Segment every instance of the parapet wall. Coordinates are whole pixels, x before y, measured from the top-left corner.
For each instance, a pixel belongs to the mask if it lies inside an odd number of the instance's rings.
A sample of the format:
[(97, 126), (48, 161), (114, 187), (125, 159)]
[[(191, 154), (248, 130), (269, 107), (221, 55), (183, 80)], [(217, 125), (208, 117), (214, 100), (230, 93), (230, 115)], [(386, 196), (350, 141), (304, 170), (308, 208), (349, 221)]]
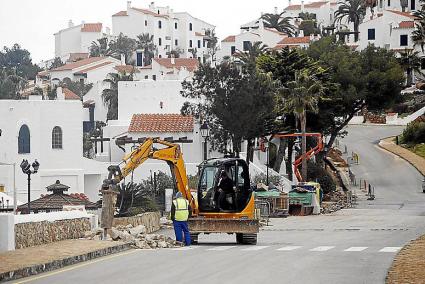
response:
[(83, 237), (85, 232), (91, 230), (91, 223), (89, 218), (80, 218), (78, 219), (60, 220), (52, 222), (47, 221), (37, 222), (21, 223), (15, 225), (15, 248), (17, 249), (34, 246), (70, 239), (75, 239)]
[(158, 212), (148, 212), (136, 216), (130, 217), (126, 217), (114, 218), (113, 225), (115, 227), (120, 225), (125, 226), (129, 224), (130, 224), (134, 227), (138, 226), (139, 225), (143, 225), (146, 227), (147, 233), (151, 233), (160, 229), (160, 213)]

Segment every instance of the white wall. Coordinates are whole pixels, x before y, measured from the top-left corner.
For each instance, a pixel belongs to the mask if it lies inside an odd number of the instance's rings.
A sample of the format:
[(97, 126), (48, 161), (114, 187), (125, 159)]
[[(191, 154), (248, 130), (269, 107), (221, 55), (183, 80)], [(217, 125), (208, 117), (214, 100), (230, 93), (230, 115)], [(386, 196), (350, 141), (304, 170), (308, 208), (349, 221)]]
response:
[(67, 55), (70, 53), (76, 53), (81, 52), (81, 25), (80, 25), (62, 30), (55, 34), (55, 57), (62, 57)]
[[(125, 121), (130, 122), (133, 114), (148, 113), (146, 114), (159, 113), (179, 113), (184, 102), (189, 100), (182, 97), (180, 93), (182, 89), (181, 85), (182, 81), (180, 80), (169, 80), (155, 81), (145, 80), (143, 81), (137, 81), (119, 82), (118, 90), (119, 106), (118, 116), (120, 121)], [(163, 102), (163, 108), (160, 107), (160, 102)]]

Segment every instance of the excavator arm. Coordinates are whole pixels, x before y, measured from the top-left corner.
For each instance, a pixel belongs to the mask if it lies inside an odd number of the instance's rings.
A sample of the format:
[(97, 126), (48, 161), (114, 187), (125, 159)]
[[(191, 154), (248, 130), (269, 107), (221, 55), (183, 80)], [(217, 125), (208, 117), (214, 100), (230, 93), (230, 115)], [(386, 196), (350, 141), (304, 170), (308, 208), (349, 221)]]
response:
[[(154, 138), (146, 138), (143, 143), (142, 143), (135, 149), (124, 157), (122, 162), (118, 165), (112, 165), (108, 167), (109, 174), (107, 179), (103, 182), (102, 188), (107, 189), (110, 185), (115, 186), (118, 184), (127, 176), (148, 159), (153, 159), (165, 161), (170, 167), (175, 183), (175, 188), (182, 193), (182, 194), (190, 203), (193, 213), (197, 215), (198, 211), (196, 202), (191, 194), (188, 185), (188, 180), (182, 153), (179, 145), (174, 143)], [(161, 145), (163, 148), (155, 148), (156, 145)]]

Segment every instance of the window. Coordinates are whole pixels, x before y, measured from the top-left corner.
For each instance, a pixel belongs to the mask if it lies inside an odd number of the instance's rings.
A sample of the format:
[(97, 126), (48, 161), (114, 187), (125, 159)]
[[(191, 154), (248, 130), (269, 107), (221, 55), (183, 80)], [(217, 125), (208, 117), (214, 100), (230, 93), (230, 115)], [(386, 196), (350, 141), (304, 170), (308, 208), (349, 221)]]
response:
[(198, 61), (201, 62), (201, 57), (198, 57)]
[(205, 49), (205, 41), (203, 41), (203, 46)]
[(136, 66), (143, 66), (143, 53), (141, 52), (137, 52), (136, 55)]
[(411, 0), (411, 8), (412, 12), (414, 10), (416, 10), (415, 3), (416, 0)]
[(201, 42), (202, 41), (198, 40), (198, 48), (201, 48)]
[(368, 29), (368, 40), (375, 40), (375, 29)]
[(143, 78), (148, 79), (148, 75), (144, 75), (146, 76)]
[(18, 153), (21, 154), (30, 153), (30, 132), (28, 126), (24, 124), (25, 125), (22, 125), (19, 131), (18, 142)]
[(176, 21), (174, 25), (175, 29), (178, 29), (178, 23)]
[(161, 46), (162, 44), (162, 39), (160, 37), (158, 40), (158, 45)]
[(425, 69), (425, 57), (422, 57), (421, 60), (421, 69)]
[(59, 126), (55, 126), (52, 131), (52, 149), (62, 149), (62, 130)]
[(175, 39), (175, 46), (178, 46), (178, 41), (179, 40)]
[(155, 82), (156, 80), (156, 75), (152, 75), (152, 78)]
[(250, 46), (251, 46), (251, 42), (249, 41), (243, 41), (243, 50), (245, 51), (249, 50)]
[(192, 31), (193, 29), (193, 27), (192, 23), (189, 23), (189, 31)]
[(160, 10), (157, 10), (157, 14), (160, 14)]
[(189, 43), (189, 47), (192, 47), (192, 40), (190, 40)]
[(387, 0), (387, 5), (388, 7), (391, 6), (391, 0)]
[(148, 25), (148, 21), (146, 20), (144, 22), (146, 27)]
[(231, 46), (231, 55), (233, 55), (236, 51), (236, 47), (235, 46)]
[(400, 35), (400, 46), (407, 46), (408, 44), (408, 35)]
[(158, 28), (161, 29), (162, 27), (162, 22), (160, 21), (158, 21)]

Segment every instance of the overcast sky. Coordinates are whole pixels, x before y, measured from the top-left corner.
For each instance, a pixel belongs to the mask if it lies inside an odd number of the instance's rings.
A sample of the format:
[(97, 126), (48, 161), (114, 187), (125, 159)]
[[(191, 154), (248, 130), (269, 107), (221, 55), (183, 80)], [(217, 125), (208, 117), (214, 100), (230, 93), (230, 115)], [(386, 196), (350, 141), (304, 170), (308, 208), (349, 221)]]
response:
[[(18, 43), (24, 48), (29, 50), (32, 54), (33, 62), (37, 63), (44, 59), (54, 58), (54, 33), (67, 27), (68, 20), (72, 19), (74, 23), (78, 25), (81, 21), (90, 22), (100, 22), (112, 28), (111, 15), (126, 8), (126, 0), (5, 0), (0, 0), (0, 48)], [(276, 6), (280, 11), (288, 5), (288, 0), (264, 0), (258, 1), (244, 0), (158, 0), (154, 3), (159, 6), (169, 6), (176, 12), (185, 11), (216, 26), (217, 35), (222, 39), (228, 35), (238, 33), (240, 25), (259, 17), (262, 12), (273, 12)], [(143, 0), (132, 0), (132, 7), (146, 8), (151, 1)], [(294, 3), (299, 1), (291, 1)]]

